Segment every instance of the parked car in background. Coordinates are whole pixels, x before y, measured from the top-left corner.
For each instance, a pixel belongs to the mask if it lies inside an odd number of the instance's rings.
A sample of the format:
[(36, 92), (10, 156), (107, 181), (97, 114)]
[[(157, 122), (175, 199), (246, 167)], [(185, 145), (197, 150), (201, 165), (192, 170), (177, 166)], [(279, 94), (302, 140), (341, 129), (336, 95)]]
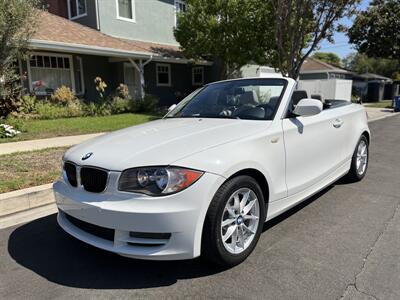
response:
[(367, 172), (370, 137), (365, 110), (361, 105), (345, 101), (329, 101), (325, 103), (315, 99), (303, 99), (304, 92), (295, 91), (296, 82), (288, 78), (252, 78), (223, 81), (209, 84), (193, 93), (172, 109), (163, 119), (111, 133), (74, 147), (67, 151), (63, 159), (63, 177), (53, 185), (58, 209), (58, 222), (65, 231), (88, 244), (128, 257), (159, 260), (190, 259), (202, 255), (222, 265), (233, 266), (243, 261), (254, 249), (262, 231), (263, 223), (284, 212), (345, 175), (353, 181), (361, 180)]

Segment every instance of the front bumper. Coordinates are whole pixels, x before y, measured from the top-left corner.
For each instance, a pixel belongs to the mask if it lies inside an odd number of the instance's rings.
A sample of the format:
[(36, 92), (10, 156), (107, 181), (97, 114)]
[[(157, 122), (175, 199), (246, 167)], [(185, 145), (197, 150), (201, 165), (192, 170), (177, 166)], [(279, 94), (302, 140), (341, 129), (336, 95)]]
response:
[[(120, 172), (110, 172), (107, 190), (102, 193), (93, 193), (87, 192), (80, 187), (76, 188), (61, 180), (56, 182), (53, 187), (57, 205), (59, 209), (58, 220), (59, 225), (67, 232), (78, 239), (99, 248), (125, 256), (143, 259), (166, 260), (191, 259), (200, 255), (202, 229), (206, 213), (214, 194), (225, 179), (217, 175), (206, 173), (195, 183), (185, 190), (176, 194), (160, 197), (154, 197), (138, 194), (117, 191), (117, 184)], [(108, 240), (85, 230), (75, 224), (68, 216), (98, 226), (107, 230), (111, 229), (115, 232), (113, 239)], [(146, 235), (153, 234), (161, 234), (169, 238), (155, 239), (132, 237), (132, 232)]]

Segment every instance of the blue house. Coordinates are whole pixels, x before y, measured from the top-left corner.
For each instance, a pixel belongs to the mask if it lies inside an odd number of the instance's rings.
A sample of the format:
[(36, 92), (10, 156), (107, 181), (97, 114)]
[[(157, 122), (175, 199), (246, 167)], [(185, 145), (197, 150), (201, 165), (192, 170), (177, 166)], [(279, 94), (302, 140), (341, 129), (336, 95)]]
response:
[(181, 0), (48, 0), (48, 12), (42, 12), (37, 30), (30, 42), (31, 60), (20, 63), (21, 72), (27, 74), (25, 87), (38, 95), (49, 95), (61, 85), (69, 86), (78, 95), (92, 102), (97, 98), (94, 81), (98, 75), (108, 84), (106, 92), (112, 92), (121, 83), (126, 84), (133, 98), (142, 98), (146, 93), (158, 96), (161, 105), (167, 106), (178, 101), (195, 89), (213, 80), (213, 63), (208, 61), (192, 61), (184, 57), (172, 32), (177, 25), (177, 13), (186, 10), (186, 3)]

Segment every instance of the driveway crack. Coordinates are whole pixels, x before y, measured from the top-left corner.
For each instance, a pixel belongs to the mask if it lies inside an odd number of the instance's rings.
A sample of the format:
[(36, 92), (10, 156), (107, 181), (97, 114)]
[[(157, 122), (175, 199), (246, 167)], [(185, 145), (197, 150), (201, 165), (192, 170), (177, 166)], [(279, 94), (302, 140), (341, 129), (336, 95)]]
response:
[(360, 293), (373, 298), (377, 300), (379, 300), (379, 298), (373, 295), (360, 290), (357, 285), (357, 282), (359, 277), (363, 272), (366, 266), (369, 257), (374, 250), (377, 244), (385, 233), (395, 217), (397, 213), (400, 209), (400, 201), (399, 201), (392, 214), (385, 222), (381, 230), (372, 244), (370, 248), (366, 254), (363, 258), (363, 263), (358, 273), (354, 276), (354, 281), (349, 283), (346, 287), (343, 294), (339, 299), (345, 298), (344, 297), (347, 291), (350, 287), (355, 287), (356, 291)]

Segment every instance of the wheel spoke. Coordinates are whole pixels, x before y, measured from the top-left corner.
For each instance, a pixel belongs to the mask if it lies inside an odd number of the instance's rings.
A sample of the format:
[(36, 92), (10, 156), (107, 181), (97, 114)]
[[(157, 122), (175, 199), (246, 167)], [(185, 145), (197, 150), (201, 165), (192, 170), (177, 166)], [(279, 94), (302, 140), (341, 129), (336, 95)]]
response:
[(241, 227), (237, 229), (238, 233), (239, 242), (239, 246), (243, 249), (244, 249), (244, 235), (243, 228), (241, 225)]
[(232, 219), (227, 219), (223, 221), (221, 225), (223, 226), (221, 227), (224, 227), (233, 223), (234, 221), (235, 223), (235, 219), (234, 218)]
[(238, 211), (242, 212), (246, 204), (249, 199), (251, 191), (250, 190), (244, 194), (241, 202), (240, 203), (240, 210)]
[(248, 227), (247, 227), (244, 223), (242, 227), (247, 231), (252, 234), (255, 234), (255, 232)]
[(233, 232), (232, 231), (232, 236), (231, 243), (230, 243), (233, 250), (234, 251), (236, 251), (238, 236), (238, 229), (236, 225), (235, 228)]
[(233, 208), (237, 211), (239, 212), (240, 208), (240, 204), (239, 195), (237, 194), (233, 197), (234, 199), (234, 203)]
[(225, 242), (227, 240), (232, 236), (232, 238), (233, 240), (233, 236), (232, 235), (237, 231), (237, 225), (233, 225), (229, 227), (226, 232), (224, 236), (223, 237), (223, 241)]
[(254, 205), (256, 203), (257, 199), (250, 201), (243, 209), (242, 213), (243, 215), (247, 215), (250, 211)]
[(361, 150), (361, 154), (366, 154), (367, 148), (365, 144), (364, 144)]
[(231, 217), (235, 218), (236, 216), (234, 209), (233, 209), (229, 207), (226, 208), (226, 209)]
[(258, 220), (259, 218), (257, 216), (251, 215), (244, 215), (243, 218), (245, 220)]

